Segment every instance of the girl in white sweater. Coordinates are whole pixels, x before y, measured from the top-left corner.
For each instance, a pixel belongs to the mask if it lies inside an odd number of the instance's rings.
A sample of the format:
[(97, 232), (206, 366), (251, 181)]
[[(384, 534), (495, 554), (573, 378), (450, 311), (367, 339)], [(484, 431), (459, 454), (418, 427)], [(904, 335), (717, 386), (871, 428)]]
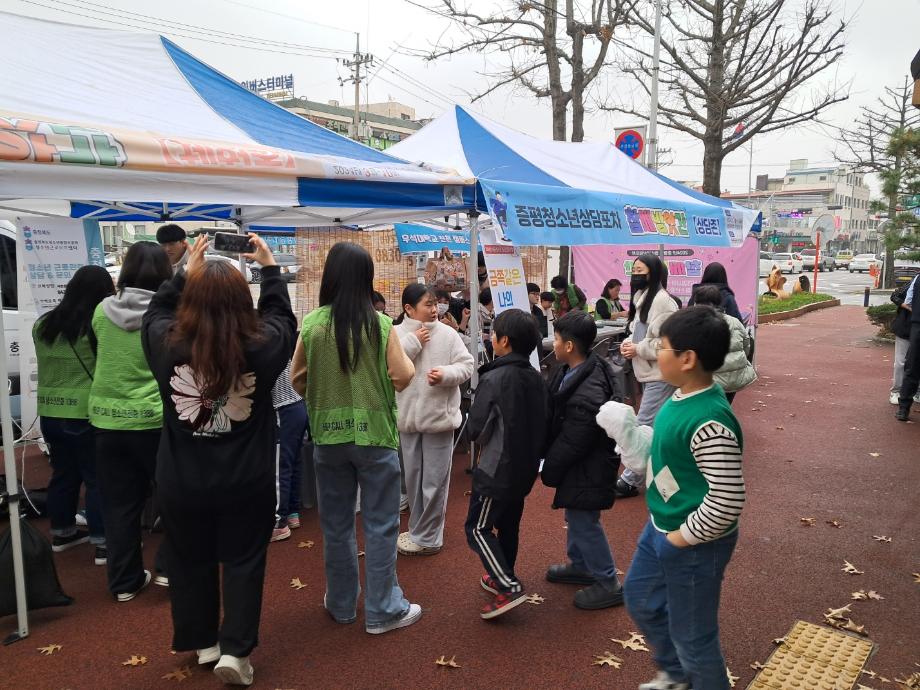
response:
[[(658, 411), (674, 392), (675, 388), (663, 380), (657, 362), (661, 326), (670, 315), (678, 310), (678, 305), (665, 289), (664, 268), (660, 259), (654, 254), (643, 254), (634, 261), (631, 278), (631, 301), (628, 315), (630, 335), (621, 345), (620, 351), (627, 358), (631, 360), (634, 374), (642, 389), (642, 397), (637, 416), (639, 425), (653, 426)], [(618, 497), (625, 498), (638, 495), (640, 486), (645, 482), (645, 476), (626, 468), (617, 482), (616, 491)]]
[(442, 546), (455, 430), (461, 425), (459, 385), (471, 377), (474, 361), (456, 331), (438, 320), (437, 297), (427, 286), (418, 283), (407, 285), (402, 294), (402, 312), (394, 322), (394, 328), (406, 353), (415, 365), (415, 376), (408, 387), (397, 394), (398, 424), (410, 514), (408, 532), (400, 534), (397, 545), (400, 553), (407, 555), (430, 555), (438, 552)]

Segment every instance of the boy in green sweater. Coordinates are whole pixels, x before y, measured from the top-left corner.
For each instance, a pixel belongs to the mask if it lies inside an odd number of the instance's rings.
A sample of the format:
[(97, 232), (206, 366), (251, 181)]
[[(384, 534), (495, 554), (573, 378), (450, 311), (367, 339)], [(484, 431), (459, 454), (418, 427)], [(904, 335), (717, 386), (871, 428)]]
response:
[(638, 426), (632, 408), (618, 403), (605, 403), (597, 417), (598, 424), (617, 442), (625, 465), (648, 465), (646, 498), (651, 517), (640, 538), (624, 587), (626, 607), (654, 649), (654, 658), (660, 670), (655, 679), (639, 686), (641, 690), (727, 690), (729, 686), (718, 634), (718, 612), (722, 578), (738, 539), (738, 520), (746, 496), (741, 464), (743, 443), (741, 428), (720, 386), (713, 384), (713, 373), (722, 365), (730, 344), (730, 330), (722, 317), (709, 306), (695, 306), (675, 313), (662, 325), (657, 360), (664, 380), (679, 388), (657, 414), (654, 430)]

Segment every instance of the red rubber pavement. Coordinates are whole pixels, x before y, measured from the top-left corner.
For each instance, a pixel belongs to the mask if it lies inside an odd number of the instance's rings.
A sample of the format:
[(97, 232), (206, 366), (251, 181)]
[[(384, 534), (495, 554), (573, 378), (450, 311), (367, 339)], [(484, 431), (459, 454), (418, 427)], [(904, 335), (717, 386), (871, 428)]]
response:
[[(920, 424), (899, 424), (887, 399), (894, 348), (872, 342), (873, 329), (859, 307), (837, 307), (761, 328), (757, 348), (761, 378), (734, 401), (745, 433), (745, 472), (749, 499), (743, 517), (740, 540), (725, 583), (721, 613), (723, 643), (729, 666), (744, 688), (754, 675), (748, 664), (765, 660), (773, 650), (772, 640), (786, 633), (797, 618), (821, 624), (825, 609), (846, 605), (853, 590), (876, 589), (885, 600), (852, 602), (854, 621), (865, 626), (880, 649), (868, 666), (888, 678), (909, 675), (920, 660), (920, 586), (910, 574), (920, 571), (916, 493), (920, 477)], [(425, 614), (417, 625), (381, 636), (368, 636), (360, 623), (348, 626), (335, 625), (323, 611), (322, 539), (314, 511), (309, 511), (291, 540), (270, 545), (260, 646), (252, 656), (258, 688), (554, 688), (561, 687), (632, 688), (655, 673), (649, 653), (623, 650), (612, 638), (626, 639), (635, 626), (623, 609), (583, 612), (571, 606), (575, 588), (544, 582), (545, 566), (564, 559), (565, 528), (561, 513), (550, 510), (551, 492), (539, 485), (529, 497), (523, 523), (519, 572), (529, 592), (545, 596), (543, 605), (524, 604), (493, 623), (480, 621), (477, 610), (488, 599), (477, 583), (483, 569), (465, 543), (462, 530), (470, 478), (463, 472), (466, 456), (458, 456), (453, 475), (444, 550), (434, 557), (399, 557), (399, 578), (410, 599), (422, 604)], [(167, 590), (152, 586), (129, 604), (115, 604), (106, 594), (103, 569), (92, 566), (90, 547), (79, 547), (56, 557), (62, 585), (77, 601), (72, 607), (32, 612), (32, 636), (0, 651), (4, 686), (26, 688), (150, 688), (176, 685), (162, 677), (180, 666), (192, 665), (193, 675), (180, 683), (183, 688), (219, 687), (219, 681), (188, 654), (171, 655)], [(603, 518), (620, 568), (626, 570), (646, 514), (642, 498), (620, 501)], [(592, 665), (593, 658), (609, 650), (624, 660), (620, 669)], [(460, 669), (441, 668), (433, 662), (442, 655), (456, 656)], [(42, 656), (36, 649), (54, 642), (63, 646), (51, 656)], [(148, 657), (146, 666), (121, 666), (134, 654)], [(842, 573), (844, 559), (866, 572), (862, 576)], [(145, 555), (150, 564), (158, 539), (147, 537)], [(32, 482), (39, 477), (40, 458), (29, 461)], [(0, 620), (3, 635), (13, 628), (13, 618)], [(308, 586), (298, 591), (288, 585), (295, 576)], [(816, 517), (815, 526), (803, 527), (799, 517)], [(892, 543), (876, 542), (873, 535), (891, 536)], [(317, 543), (313, 548), (297, 548), (306, 539)], [(825, 523), (838, 519), (839, 529)]]

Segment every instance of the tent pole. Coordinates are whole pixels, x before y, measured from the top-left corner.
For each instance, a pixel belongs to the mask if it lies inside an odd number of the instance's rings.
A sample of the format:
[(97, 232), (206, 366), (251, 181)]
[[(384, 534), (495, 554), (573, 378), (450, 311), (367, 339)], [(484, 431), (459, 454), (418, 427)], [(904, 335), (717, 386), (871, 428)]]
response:
[[(470, 228), (470, 247), (468, 277), (470, 288), (470, 316), (468, 324), (470, 335), (470, 350), (474, 363), (470, 381), (471, 395), (471, 405), (475, 400), (476, 390), (478, 386), (478, 376), (480, 341), (479, 306), (478, 257), (478, 224), (479, 212), (474, 210), (468, 213)], [(470, 472), (475, 466), (475, 444), (474, 440), (470, 434)]]
[(11, 543), (13, 555), (13, 570), (15, 586), (17, 618), (17, 630), (9, 635), (2, 643), (7, 645), (29, 636), (28, 613), (25, 585), (25, 576), (22, 546), (21, 521), (19, 503), (20, 495), (16, 470), (11, 411), (8, 382), (9, 376), (6, 357), (7, 350), (5, 326), (0, 318), (0, 427), (3, 439), (4, 467), (6, 476), (10, 524)]

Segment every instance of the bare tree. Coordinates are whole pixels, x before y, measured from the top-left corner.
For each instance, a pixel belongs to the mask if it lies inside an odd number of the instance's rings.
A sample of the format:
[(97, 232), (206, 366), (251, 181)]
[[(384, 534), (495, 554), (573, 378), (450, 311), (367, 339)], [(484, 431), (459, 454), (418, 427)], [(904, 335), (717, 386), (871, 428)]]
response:
[(559, 0), (503, 2), (505, 6), (488, 13), (476, 13), (465, 0), (437, 0), (428, 3), (409, 0), (413, 4), (450, 21), (460, 32), (460, 40), (446, 39), (426, 50), (415, 50), (411, 52), (431, 61), (465, 53), (499, 56), (501, 65), (494, 71), (482, 75), (487, 78), (486, 87), (471, 96), (474, 102), (504, 87), (522, 89), (538, 98), (549, 98), (551, 102), (554, 140), (566, 140), (568, 113), (571, 105), (571, 141), (583, 141), (585, 108), (591, 85), (609, 62), (611, 44), (616, 28), (622, 24), (637, 0), (592, 0), (590, 4), (564, 0), (561, 11)]
[[(839, 146), (835, 154), (836, 160), (863, 172), (878, 174), (882, 181), (886, 198), (882, 210), (886, 211), (890, 230), (899, 230), (902, 224), (897, 222), (898, 198), (908, 192), (903, 181), (912, 177), (905, 174), (904, 146), (892, 146), (892, 141), (897, 134), (907, 130), (920, 128), (920, 112), (911, 106), (912, 82), (906, 75), (902, 85), (896, 88), (885, 87), (884, 92), (874, 105), (861, 107), (860, 114), (849, 128), (840, 128), (837, 139)], [(892, 287), (894, 276), (894, 251), (898, 238), (898, 233), (886, 233), (885, 287)]]
[[(792, 0), (672, 0), (663, 4), (659, 86), (661, 97), (658, 113), (663, 125), (695, 137), (704, 143), (703, 191), (719, 196), (722, 162), (727, 155), (747, 143), (753, 136), (784, 129), (816, 118), (824, 109), (847, 98), (845, 91), (829, 86), (812, 88), (808, 101), (798, 97), (801, 88), (835, 65), (842, 53), (847, 22), (835, 18), (829, 0), (805, 0), (798, 12), (789, 7), (800, 3)], [(648, 95), (653, 74), (651, 52), (633, 44), (634, 60), (630, 70)], [(654, 36), (654, 3), (647, 2), (632, 11), (629, 19), (644, 32)], [(649, 113), (632, 105), (620, 104), (609, 109), (645, 118)]]

